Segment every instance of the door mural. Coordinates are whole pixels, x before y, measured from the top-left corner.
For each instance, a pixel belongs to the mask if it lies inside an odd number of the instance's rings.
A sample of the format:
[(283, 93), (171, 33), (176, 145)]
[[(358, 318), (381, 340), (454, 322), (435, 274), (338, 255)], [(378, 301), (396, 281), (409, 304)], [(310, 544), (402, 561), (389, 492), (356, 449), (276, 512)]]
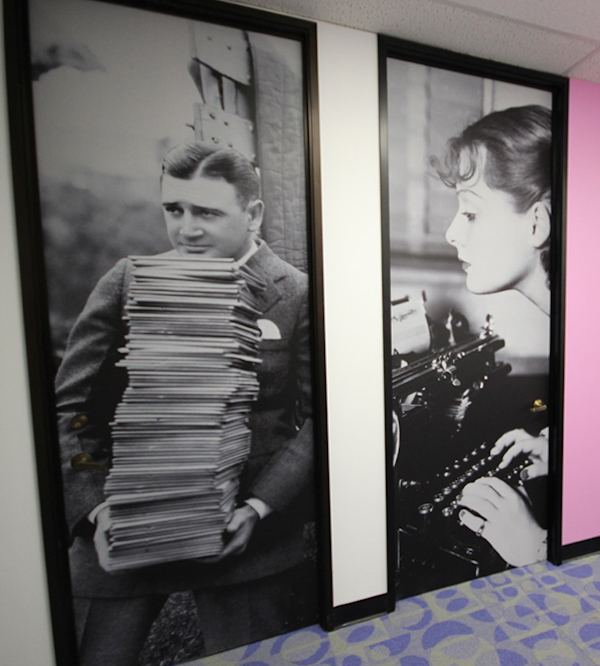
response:
[(389, 224), (384, 240), (389, 258), (387, 293), (390, 320), (388, 369), (391, 380), (388, 392), (393, 449), (393, 483), (396, 592), (401, 598), (547, 558), (548, 535), (549, 369), (551, 296), (550, 264), (553, 216), (552, 158), (553, 98), (552, 91), (407, 61), (387, 56), (384, 104), (384, 203)]

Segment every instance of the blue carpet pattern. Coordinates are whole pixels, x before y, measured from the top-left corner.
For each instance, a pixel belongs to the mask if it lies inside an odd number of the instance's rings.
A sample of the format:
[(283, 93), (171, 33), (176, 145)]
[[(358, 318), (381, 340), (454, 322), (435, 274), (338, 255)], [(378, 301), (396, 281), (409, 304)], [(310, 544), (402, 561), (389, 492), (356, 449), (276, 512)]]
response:
[(600, 665), (600, 554), (569, 561), (559, 567), (544, 562), (479, 579), (398, 602), (394, 613), (327, 633), (316, 625), (285, 635), (188, 663), (188, 666), (389, 666), (393, 665), (406, 666), (579, 666)]

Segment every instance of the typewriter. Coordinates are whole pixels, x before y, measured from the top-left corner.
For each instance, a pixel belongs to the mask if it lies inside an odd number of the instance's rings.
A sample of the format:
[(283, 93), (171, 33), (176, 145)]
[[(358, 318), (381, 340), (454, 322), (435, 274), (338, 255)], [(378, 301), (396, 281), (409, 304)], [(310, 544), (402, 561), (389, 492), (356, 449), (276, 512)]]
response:
[(501, 456), (490, 456), (490, 451), (498, 437), (511, 427), (505, 422), (502, 396), (512, 366), (496, 359), (497, 352), (504, 347), (504, 340), (494, 333), (492, 319), (489, 315), (478, 331), (471, 331), (466, 318), (452, 309), (444, 322), (434, 322), (426, 315), (424, 300), (407, 298), (392, 302), (392, 380), (396, 532), (398, 541), (397, 580), (397, 597), (402, 598), (502, 570), (507, 566), (485, 540), (459, 523), (457, 497), (466, 484), (486, 475), (499, 477), (515, 487), (521, 483), (520, 472), (527, 463), (526, 457), (518, 458), (509, 469), (497, 470)]

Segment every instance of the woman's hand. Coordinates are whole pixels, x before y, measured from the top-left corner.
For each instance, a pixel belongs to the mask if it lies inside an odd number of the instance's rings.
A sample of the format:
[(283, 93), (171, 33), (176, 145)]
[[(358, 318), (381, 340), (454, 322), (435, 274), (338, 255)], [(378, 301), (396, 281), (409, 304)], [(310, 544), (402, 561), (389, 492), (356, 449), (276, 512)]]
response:
[(521, 454), (526, 454), (533, 463), (521, 471), (521, 479), (531, 479), (548, 474), (548, 460), (549, 454), (548, 429), (544, 429), (537, 437), (531, 435), (524, 430), (518, 429), (506, 433), (498, 439), (489, 454), (493, 456), (507, 450), (497, 468), (502, 469), (508, 467), (512, 460)]
[(522, 495), (503, 481), (494, 477), (484, 477), (465, 486), (457, 503), (464, 507), (458, 515), (461, 523), (486, 540), (508, 564), (515, 566), (523, 566), (546, 558), (547, 550), (547, 532), (539, 526), (532, 514), (528, 504)]

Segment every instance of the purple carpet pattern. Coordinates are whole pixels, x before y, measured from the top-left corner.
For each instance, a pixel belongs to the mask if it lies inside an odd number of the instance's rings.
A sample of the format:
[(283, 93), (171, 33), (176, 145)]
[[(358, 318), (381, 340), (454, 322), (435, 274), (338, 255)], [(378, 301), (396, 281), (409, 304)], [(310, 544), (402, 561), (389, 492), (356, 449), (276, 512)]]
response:
[(329, 634), (315, 626), (217, 655), (189, 662), (188, 666), (535, 666), (587, 666), (600, 663), (600, 554), (568, 562), (558, 568), (546, 562), (504, 572), (398, 602), (394, 613), (343, 628)]

